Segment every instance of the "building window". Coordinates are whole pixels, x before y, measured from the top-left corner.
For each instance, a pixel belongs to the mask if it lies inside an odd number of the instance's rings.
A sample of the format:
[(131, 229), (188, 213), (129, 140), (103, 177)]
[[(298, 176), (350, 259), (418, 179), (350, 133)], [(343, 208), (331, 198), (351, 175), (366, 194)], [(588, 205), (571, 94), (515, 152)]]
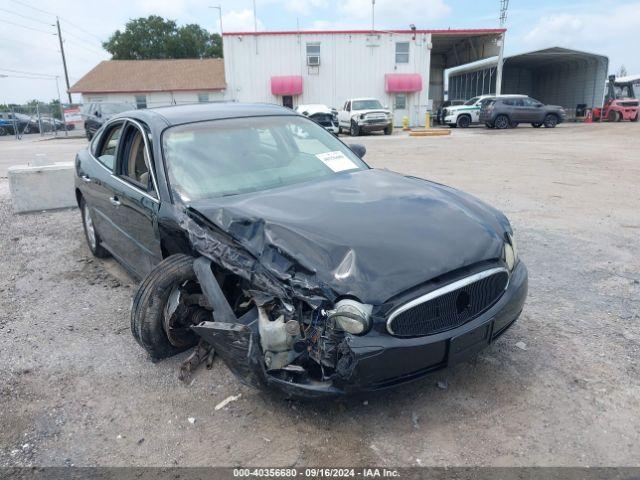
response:
[(201, 103), (208, 103), (210, 99), (209, 98), (209, 93), (207, 92), (201, 92), (203, 93), (198, 93), (198, 102)]
[(397, 110), (405, 110), (406, 108), (406, 94), (402, 93), (400, 93), (395, 95), (394, 102), (394, 109)]
[(147, 100), (146, 95), (135, 95), (135, 101), (137, 109), (143, 109), (147, 108)]
[(395, 63), (409, 63), (409, 42), (396, 42)]
[(306, 45), (307, 65), (310, 66), (320, 66), (320, 43), (307, 43)]

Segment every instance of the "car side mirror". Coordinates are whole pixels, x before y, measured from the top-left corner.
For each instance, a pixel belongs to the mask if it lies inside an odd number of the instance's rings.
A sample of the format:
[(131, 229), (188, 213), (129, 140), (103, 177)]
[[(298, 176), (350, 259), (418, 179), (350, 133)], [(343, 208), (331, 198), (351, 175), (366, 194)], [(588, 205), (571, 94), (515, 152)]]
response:
[(366, 149), (364, 145), (360, 144), (348, 144), (349, 148), (360, 158), (364, 158), (364, 157), (366, 153)]

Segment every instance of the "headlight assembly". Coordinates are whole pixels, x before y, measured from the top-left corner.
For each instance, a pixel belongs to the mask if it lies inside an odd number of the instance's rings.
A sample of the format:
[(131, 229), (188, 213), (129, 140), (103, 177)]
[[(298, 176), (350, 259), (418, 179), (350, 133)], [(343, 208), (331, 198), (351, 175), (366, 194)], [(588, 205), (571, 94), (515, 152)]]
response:
[(503, 257), (509, 271), (512, 271), (516, 264), (518, 259), (518, 255), (517, 246), (514, 238), (512, 233), (506, 233), (504, 247)]
[(348, 299), (344, 299), (337, 302), (334, 310), (329, 313), (328, 318), (334, 322), (337, 328), (346, 332), (356, 335), (361, 335), (367, 333), (371, 327), (371, 316), (372, 306), (364, 304), (354, 300)]

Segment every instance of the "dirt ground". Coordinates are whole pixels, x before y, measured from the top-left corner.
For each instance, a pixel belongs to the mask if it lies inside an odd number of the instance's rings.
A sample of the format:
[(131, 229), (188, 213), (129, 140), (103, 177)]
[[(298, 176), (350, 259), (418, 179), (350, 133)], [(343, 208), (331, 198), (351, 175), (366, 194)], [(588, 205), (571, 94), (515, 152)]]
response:
[[(418, 465), (499, 466), (638, 466), (640, 455), (640, 163), (637, 148), (639, 124), (563, 125), (553, 130), (520, 127), (506, 132), (474, 128), (440, 138), (367, 136), (357, 140), (368, 148), (366, 159), (374, 166), (416, 175), (464, 189), (506, 212), (516, 231), (521, 257), (529, 267), (530, 293), (522, 316), (515, 326), (475, 360), (393, 391), (329, 402), (308, 404), (288, 401), (241, 386), (219, 359), (212, 370), (199, 370), (189, 386), (177, 381), (178, 366), (185, 355), (152, 365), (129, 332), (129, 309), (135, 285), (115, 262), (92, 259), (84, 241), (78, 210), (12, 215), (6, 178), (0, 181), (0, 466), (43, 465), (103, 465), (400, 466)], [(53, 148), (52, 154), (83, 143), (79, 140), (24, 143), (20, 154), (25, 157)], [(230, 395), (242, 396), (218, 411), (213, 407)], [(0, 159), (7, 159), (7, 145), (0, 144)]]

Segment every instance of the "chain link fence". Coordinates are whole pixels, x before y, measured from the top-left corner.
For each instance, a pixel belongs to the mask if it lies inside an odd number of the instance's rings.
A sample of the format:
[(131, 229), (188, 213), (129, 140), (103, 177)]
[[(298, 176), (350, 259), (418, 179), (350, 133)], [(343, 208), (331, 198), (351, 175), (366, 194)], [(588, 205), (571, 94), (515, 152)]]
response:
[(80, 114), (80, 105), (66, 105), (62, 107), (57, 103), (37, 103), (33, 102), (25, 105), (14, 105), (3, 106), (0, 110), (0, 137), (7, 137), (19, 140), (25, 138), (32, 138), (37, 135), (44, 137), (55, 137), (82, 136), (84, 132), (83, 120)]

